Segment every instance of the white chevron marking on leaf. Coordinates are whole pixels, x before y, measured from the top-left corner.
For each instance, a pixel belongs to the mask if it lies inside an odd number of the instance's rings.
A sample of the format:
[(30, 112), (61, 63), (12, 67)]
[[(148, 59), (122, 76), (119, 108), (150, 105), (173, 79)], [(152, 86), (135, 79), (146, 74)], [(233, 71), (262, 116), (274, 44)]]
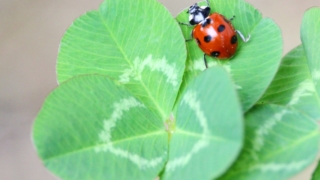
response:
[[(319, 81), (320, 79), (320, 71), (316, 69), (314, 71), (313, 69), (312, 76), (314, 79), (314, 80)], [(316, 81), (315, 83), (317, 83)]]
[(109, 152), (113, 154), (114, 155), (129, 159), (129, 160), (135, 164), (141, 169), (150, 168), (150, 167), (154, 167), (160, 163), (162, 162), (163, 158), (161, 157), (156, 158), (149, 160), (139, 156), (139, 155), (130, 152), (122, 149), (114, 147), (112, 142), (111, 140), (111, 136), (112, 128), (116, 127), (116, 122), (120, 120), (121, 120), (122, 117), (125, 111), (129, 111), (131, 109), (136, 107), (145, 108), (145, 106), (132, 97), (124, 99), (123, 99), (113, 104), (113, 112), (108, 120), (103, 121), (104, 125), (103, 129), (99, 134), (99, 142), (98, 144), (104, 143), (106, 145), (101, 146), (100, 144), (95, 150), (97, 153), (102, 152)]
[(167, 170), (169, 171), (173, 171), (179, 166), (183, 166), (187, 164), (190, 160), (192, 156), (193, 155), (197, 153), (202, 149), (209, 145), (210, 141), (206, 138), (211, 135), (210, 134), (210, 133), (206, 117), (201, 109), (199, 101), (197, 101), (196, 96), (196, 92), (190, 91), (188, 91), (184, 96), (181, 103), (186, 103), (190, 108), (196, 115), (201, 127), (202, 127), (203, 131), (201, 135), (201, 139), (196, 142), (192, 148), (190, 152), (180, 157), (176, 158), (172, 160), (167, 163)]
[[(192, 62), (194, 63), (189, 63), (188, 68), (187, 66), (187, 70), (192, 71), (203, 71), (207, 68), (205, 68), (204, 60), (203, 59), (199, 59), (194, 61)], [(232, 76), (231, 69), (231, 67), (229, 63), (224, 63), (223, 65), (219, 65), (218, 61), (212, 61), (208, 62), (208, 64), (209, 67), (218, 66), (222, 66), (230, 75), (231, 76)], [(239, 85), (235, 84), (235, 88), (237, 89), (241, 89), (243, 88)]]
[(188, 64), (188, 65), (186, 69), (189, 71), (202, 71), (206, 69), (205, 64), (203, 59), (197, 59), (199, 60), (192, 61), (189, 63)]
[[(192, 71), (202, 71), (206, 69), (205, 66), (204, 59), (202, 58), (200, 59), (198, 59), (191, 62), (193, 63), (189, 63), (188, 68), (187, 66), (187, 70)], [(217, 66), (221, 66), (225, 68), (225, 70), (229, 73), (231, 73), (231, 67), (229, 63), (225, 63), (221, 65), (217, 62), (219, 61), (209, 61), (208, 64), (209, 67)]]
[(315, 90), (312, 80), (308, 79), (304, 81), (299, 84), (299, 86), (295, 92), (294, 92), (290, 101), (288, 104), (289, 105), (293, 105), (297, 104), (299, 100), (301, 97), (310, 96), (313, 94), (311, 93), (315, 91)]
[(261, 149), (264, 145), (264, 136), (269, 134), (272, 129), (278, 122), (282, 120), (282, 118), (285, 114), (290, 113), (286, 110), (282, 110), (281, 112), (277, 113), (273, 116), (267, 120), (266, 120), (264, 124), (261, 124), (260, 128), (258, 128), (255, 132), (255, 137), (253, 140), (253, 149), (256, 151), (260, 151)]
[(202, 135), (206, 136), (210, 135), (210, 133), (206, 117), (205, 117), (204, 113), (201, 108), (200, 103), (196, 98), (197, 98), (197, 95), (195, 91), (188, 91), (184, 96), (182, 100), (182, 103), (186, 103), (190, 108), (190, 109), (194, 111), (200, 124), (203, 129), (203, 131)]
[(130, 82), (130, 76), (134, 76), (133, 73), (134, 75), (134, 70), (132, 69), (126, 69), (122, 72), (124, 73), (118, 78), (120, 78), (119, 81), (121, 83), (126, 83)]
[(183, 166), (187, 164), (190, 160), (192, 156), (202, 149), (209, 145), (209, 140), (204, 139), (200, 139), (200, 140), (196, 142), (194, 146), (192, 147), (191, 151), (183, 156), (176, 158), (171, 161), (170, 160), (167, 164), (167, 171), (173, 171), (179, 166)]
[(145, 106), (132, 97), (129, 98), (120, 100), (120, 101), (113, 104), (113, 106), (114, 110), (109, 119), (104, 121), (104, 129), (99, 135), (99, 137), (102, 142), (107, 142), (105, 143), (111, 142), (111, 132), (112, 128), (116, 126), (116, 122), (119, 120), (121, 120), (122, 116), (125, 111), (129, 111), (131, 108), (138, 107), (143, 107)]
[(151, 71), (155, 71), (162, 72), (167, 78), (166, 77), (166, 82), (171, 84), (175, 89), (179, 88), (178, 85), (178, 75), (176, 69), (176, 65), (172, 63), (173, 64), (168, 63), (165, 57), (161, 59), (153, 59), (151, 54), (145, 59), (141, 60), (140, 58), (136, 58), (133, 62), (133, 68), (127, 69), (124, 70), (122, 75), (119, 78), (119, 82), (123, 83), (127, 83), (130, 82), (130, 77), (131, 77), (135, 80), (141, 81), (143, 71), (148, 67)]
[(295, 161), (288, 163), (277, 163), (275, 162), (262, 164), (258, 164), (250, 168), (251, 172), (253, 170), (260, 170), (265, 173), (265, 172), (276, 171), (294, 171), (299, 170), (308, 165), (314, 159), (306, 159), (308, 160)]

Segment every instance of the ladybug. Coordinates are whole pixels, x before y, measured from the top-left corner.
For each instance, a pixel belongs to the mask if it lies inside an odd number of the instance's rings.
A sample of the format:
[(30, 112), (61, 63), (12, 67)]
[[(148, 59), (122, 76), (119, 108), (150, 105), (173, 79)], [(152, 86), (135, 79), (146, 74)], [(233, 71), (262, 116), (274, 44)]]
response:
[(194, 27), (191, 34), (191, 39), (187, 39), (186, 41), (191, 41), (189, 40), (195, 39), (199, 47), (204, 53), (204, 60), (206, 68), (208, 68), (206, 57), (206, 55), (213, 57), (220, 60), (227, 59), (233, 57), (236, 51), (238, 44), (238, 40), (237, 33), (243, 41), (246, 42), (250, 39), (250, 34), (248, 38), (245, 38), (242, 33), (234, 28), (231, 22), (235, 16), (230, 19), (228, 19), (224, 16), (218, 13), (214, 13), (210, 14), (210, 9), (208, 0), (206, 0), (207, 6), (200, 6), (196, 3), (188, 8), (187, 14), (189, 12), (189, 24), (180, 22), (180, 24), (191, 26), (195, 26)]

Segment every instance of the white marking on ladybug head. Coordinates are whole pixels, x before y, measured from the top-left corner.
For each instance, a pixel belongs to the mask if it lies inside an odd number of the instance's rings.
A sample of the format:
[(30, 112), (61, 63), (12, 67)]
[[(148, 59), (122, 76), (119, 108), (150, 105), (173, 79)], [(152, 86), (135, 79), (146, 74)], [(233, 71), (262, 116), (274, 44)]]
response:
[(200, 12), (199, 14), (193, 15), (195, 14), (190, 14), (189, 17), (189, 22), (193, 20), (193, 21), (198, 23), (203, 21), (205, 18)]
[(191, 25), (194, 25), (199, 23), (205, 19), (209, 14), (210, 12), (210, 7), (206, 6), (201, 6), (200, 8), (196, 2), (194, 5), (190, 6), (187, 12), (188, 14), (189, 12), (189, 21)]
[(209, 6), (200, 6), (201, 9), (205, 9)]
[(197, 10), (199, 7), (197, 3), (195, 3), (195, 4), (190, 6), (187, 12), (190, 14), (194, 14)]

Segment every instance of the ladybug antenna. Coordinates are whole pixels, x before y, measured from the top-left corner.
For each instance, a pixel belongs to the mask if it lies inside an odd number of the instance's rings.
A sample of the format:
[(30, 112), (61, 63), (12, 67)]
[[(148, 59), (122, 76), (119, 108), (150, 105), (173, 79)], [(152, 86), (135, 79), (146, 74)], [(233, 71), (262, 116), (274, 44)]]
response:
[(210, 8), (209, 0), (206, 0), (208, 8), (209, 6)]

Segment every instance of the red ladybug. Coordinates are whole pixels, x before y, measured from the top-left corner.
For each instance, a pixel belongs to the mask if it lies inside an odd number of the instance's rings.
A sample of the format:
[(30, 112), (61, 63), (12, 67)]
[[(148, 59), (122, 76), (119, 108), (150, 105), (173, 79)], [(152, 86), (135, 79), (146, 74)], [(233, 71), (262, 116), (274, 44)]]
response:
[(205, 56), (207, 55), (221, 60), (233, 57), (236, 51), (238, 43), (237, 33), (243, 41), (246, 42), (249, 40), (250, 36), (247, 38), (244, 37), (240, 31), (236, 30), (231, 23), (232, 18), (229, 20), (224, 16), (218, 13), (214, 13), (210, 14), (210, 9), (208, 0), (206, 0), (208, 6), (203, 6), (199, 7), (197, 3), (189, 7), (188, 13), (189, 13), (189, 24), (183, 23), (179, 23), (186, 25), (195, 25), (195, 26), (192, 32), (190, 40), (195, 39), (197, 43), (200, 48), (204, 53), (204, 60), (206, 68), (208, 68), (207, 62)]

